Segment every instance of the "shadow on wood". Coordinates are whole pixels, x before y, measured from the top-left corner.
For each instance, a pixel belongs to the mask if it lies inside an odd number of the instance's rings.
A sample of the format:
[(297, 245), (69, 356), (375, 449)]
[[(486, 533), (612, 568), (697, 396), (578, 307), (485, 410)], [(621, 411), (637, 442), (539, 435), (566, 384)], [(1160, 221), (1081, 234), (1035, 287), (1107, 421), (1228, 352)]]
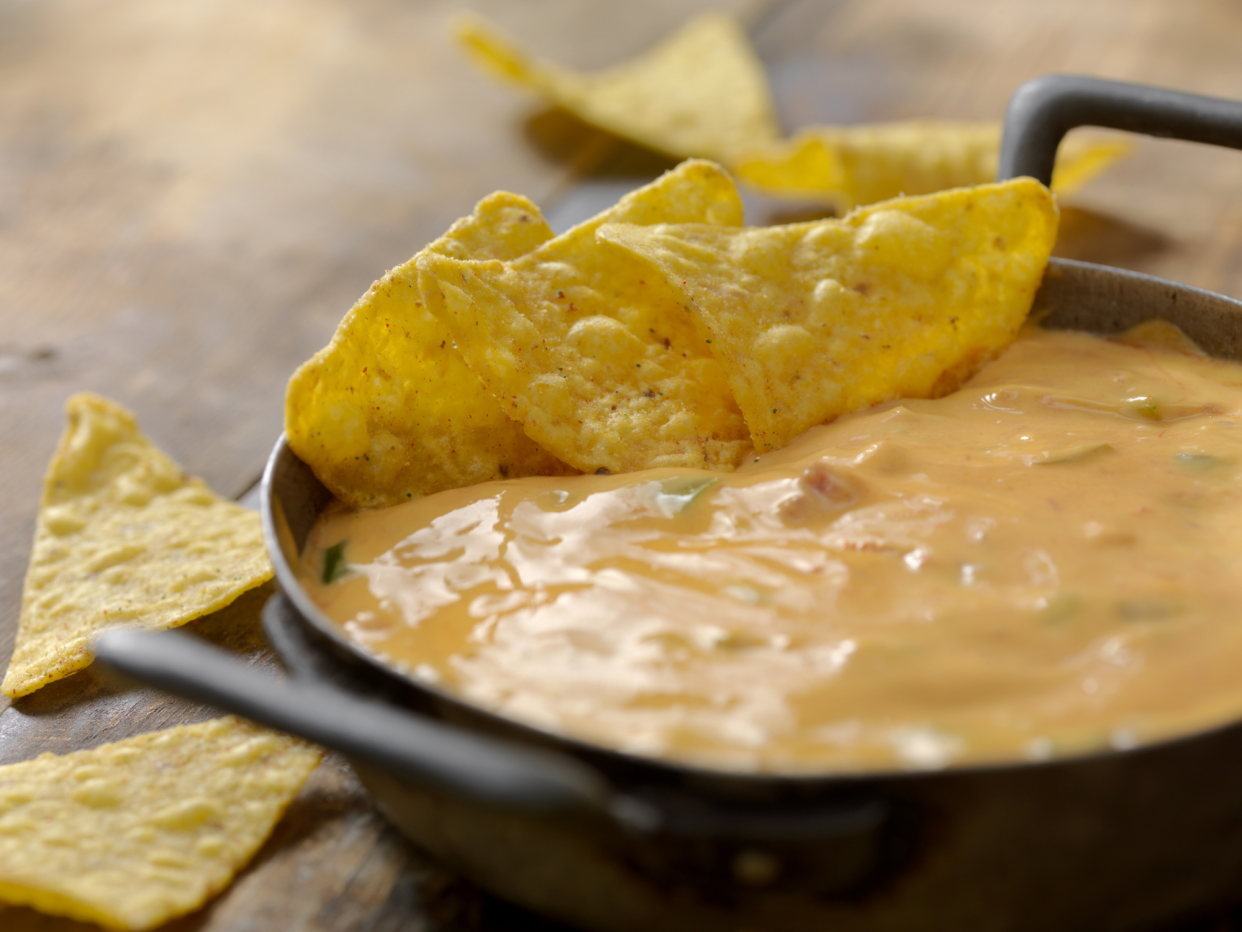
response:
[(630, 141), (589, 124), (563, 108), (549, 108), (531, 114), (522, 124), (523, 136), (541, 155), (553, 162), (574, 166), (576, 174), (602, 178), (654, 178), (676, 165), (680, 160)]
[(1071, 207), (1062, 207), (1057, 241), (1052, 254), (1057, 257), (1131, 269), (1141, 260), (1172, 248), (1174, 242), (1159, 231), (1136, 225), (1119, 218)]
[[(220, 713), (213, 709), (173, 697), (156, 690), (124, 684), (100, 674), (94, 667), (90, 667), (14, 701), (0, 716), (0, 765), (30, 759), (46, 751), (61, 754), (180, 724), (218, 717)], [(271, 582), (241, 595), (231, 606), (184, 626), (184, 630), (246, 658), (251, 663), (277, 668), (277, 663), (267, 643), (259, 621), (261, 607), (275, 590)]]

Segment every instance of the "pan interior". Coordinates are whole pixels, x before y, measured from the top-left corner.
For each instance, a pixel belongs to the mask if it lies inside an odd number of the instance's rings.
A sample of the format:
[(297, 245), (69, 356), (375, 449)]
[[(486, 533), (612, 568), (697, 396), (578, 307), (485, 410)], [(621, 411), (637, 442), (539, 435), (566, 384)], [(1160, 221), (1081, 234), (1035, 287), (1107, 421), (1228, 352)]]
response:
[[(1036, 311), (1047, 328), (1082, 329), (1103, 333), (1116, 332), (1153, 317), (1169, 319), (1213, 354), (1235, 359), (1240, 357), (1239, 304), (1229, 299), (1150, 278), (1084, 264), (1054, 261), (1036, 303)], [(274, 528), (282, 525), (278, 508), (287, 515), (282, 524), (288, 531), (284, 536), (299, 547), (304, 543), (306, 531), (327, 498), (308, 471), (286, 449), (281, 467), (286, 472), (282, 489), (302, 489), (290, 502), (285, 495), (276, 499), (282, 504), (268, 509), (268, 517)], [(282, 584), (309, 621), (338, 644), (343, 642), (336, 625), (323, 617), (298, 584), (286, 555), (294, 549), (286, 544), (277, 555)], [(433, 692), (450, 704), (456, 701), (415, 679), (405, 678), (417, 690)], [(347, 650), (375, 661), (348, 641), (343, 641)], [(278, 449), (274, 463), (282, 456)]]

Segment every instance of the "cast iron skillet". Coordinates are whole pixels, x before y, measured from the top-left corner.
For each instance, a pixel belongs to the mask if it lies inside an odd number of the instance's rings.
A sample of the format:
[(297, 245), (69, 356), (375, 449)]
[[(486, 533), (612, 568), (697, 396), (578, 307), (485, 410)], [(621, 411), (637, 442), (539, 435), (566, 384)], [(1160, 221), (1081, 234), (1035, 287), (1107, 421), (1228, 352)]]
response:
[[(483, 887), (555, 918), (596, 930), (956, 930), (1143, 929), (1242, 897), (1242, 722), (1156, 745), (1060, 760), (945, 770), (789, 777), (719, 773), (621, 754), (541, 732), (481, 711), (384, 666), (343, 639), (299, 588), (293, 567), (312, 522), (331, 496), (280, 439), (263, 479), (263, 520), (281, 588), (264, 610), (264, 628), (293, 675), (280, 681), (245, 668), (185, 635), (117, 632), (98, 640), (98, 661), (134, 678), (344, 752), (382, 809), (410, 838)], [(1068, 129), (1090, 124), (1242, 148), (1242, 104), (1085, 78), (1051, 76), (1020, 87), (1008, 109), (999, 177), (1032, 175), (1048, 182), (1057, 145)], [(1053, 260), (1037, 296), (1035, 310), (1049, 327), (1115, 332), (1152, 316), (1170, 319), (1214, 355), (1242, 360), (1242, 302), (1142, 275), (1076, 262)]]

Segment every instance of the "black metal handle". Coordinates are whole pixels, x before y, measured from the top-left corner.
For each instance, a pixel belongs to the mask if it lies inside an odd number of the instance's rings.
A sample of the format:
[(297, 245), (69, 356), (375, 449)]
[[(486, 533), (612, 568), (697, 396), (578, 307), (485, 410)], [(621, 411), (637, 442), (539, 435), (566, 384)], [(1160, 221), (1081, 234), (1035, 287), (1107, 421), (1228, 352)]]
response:
[(1051, 180), (1057, 147), (1068, 130), (1081, 126), (1096, 126), (1242, 149), (1242, 102), (1221, 99), (1158, 88), (1082, 76), (1049, 75), (1026, 82), (1013, 94), (1007, 109), (997, 176), (998, 182), (1020, 176), (1031, 176), (1048, 185)]
[(321, 680), (304, 682), (275, 677), (247, 667), (231, 654), (184, 633), (123, 630), (100, 635), (95, 644), (96, 662), (120, 675), (306, 739), (377, 766), (419, 787), (503, 809), (534, 814), (602, 817), (627, 831), (666, 837), (766, 842), (816, 836), (824, 840), (875, 834), (886, 819), (887, 805), (872, 797), (796, 808), (757, 809), (700, 805), (695, 812), (665, 812), (660, 805), (615, 791), (591, 768), (567, 756), (461, 730), (382, 703), (366, 700)]
[(299, 736), (380, 767), (416, 785), (439, 792), (510, 810), (546, 814), (611, 813), (615, 806), (614, 794), (597, 773), (572, 759), (493, 738), (474, 735), (319, 683), (312, 686), (263, 674), (238, 662), (236, 657), (188, 635), (176, 632), (155, 633), (126, 630), (103, 634), (95, 644), (97, 661), (129, 678)]

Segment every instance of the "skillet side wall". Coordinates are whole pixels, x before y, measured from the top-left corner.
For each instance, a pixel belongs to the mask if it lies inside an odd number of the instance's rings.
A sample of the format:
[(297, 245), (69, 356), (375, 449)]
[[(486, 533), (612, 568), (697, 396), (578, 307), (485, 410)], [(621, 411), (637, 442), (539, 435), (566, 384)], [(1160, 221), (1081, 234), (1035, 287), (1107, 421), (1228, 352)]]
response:
[[(626, 932), (638, 928), (664, 932), (726, 929), (805, 930), (959, 932), (963, 930), (1148, 930), (1235, 898), (1242, 869), (1242, 811), (1235, 777), (1242, 762), (1242, 741), (1236, 732), (1197, 742), (1161, 759), (1096, 760), (1067, 768), (873, 782), (871, 790), (918, 813), (927, 836), (916, 860), (895, 876), (881, 877), (872, 889), (823, 894), (781, 882), (766, 890), (740, 886), (728, 892), (702, 874), (652, 875), (639, 864), (638, 840), (612, 839), (428, 796), (383, 774), (359, 767), (363, 782), (402, 831), (447, 864), (498, 895), (586, 929)], [(802, 874), (798, 851), (787, 845), (768, 846), (790, 874)], [(720, 862), (728, 841), (716, 841), (702, 857), (703, 866)]]
[[(585, 827), (504, 815), (471, 804), (432, 797), (371, 768), (355, 768), (384, 810), (409, 837), (482, 886), (506, 898), (585, 928), (602, 930), (767, 929), (879, 932), (883, 930), (1142, 930), (1239, 898), (1242, 887), (1242, 724), (1146, 748), (1072, 760), (922, 773), (796, 778), (720, 775), (631, 758), (539, 733), (436, 694), (356, 650), (297, 590), (292, 568), (275, 552), (278, 577), (306, 622), (328, 640), (316, 662), (275, 642), (295, 674), (324, 679), (424, 709), (458, 725), (534, 741), (589, 761), (621, 789), (673, 788), (686, 800), (725, 808), (750, 802), (812, 808), (862, 798), (879, 801), (888, 813), (854, 874), (824, 888), (811, 865), (836, 863), (842, 858), (840, 837), (775, 841), (762, 851), (782, 866), (775, 880), (756, 886), (732, 882), (726, 871), (740, 851), (726, 835), (691, 843), (703, 867), (700, 875), (675, 858), (676, 870), (664, 871), (649, 853), (680, 841), (627, 835), (610, 826)], [(1174, 322), (1213, 355), (1242, 360), (1242, 302), (1157, 279), (1069, 260), (1052, 260), (1033, 308), (1045, 327), (1111, 333), (1156, 316)], [(281, 470), (272, 468), (265, 502), (277, 501), (293, 521), (296, 547), (305, 543), (305, 516), (322, 508), (322, 492), (303, 480), (281, 483)]]
[(1050, 262), (1032, 307), (1031, 316), (1047, 329), (1082, 330), (1105, 335), (1119, 332), (1151, 318), (1162, 318), (1175, 324), (1210, 355), (1242, 362), (1242, 303), (1214, 293), (1149, 276), (1078, 261), (1054, 258)]

